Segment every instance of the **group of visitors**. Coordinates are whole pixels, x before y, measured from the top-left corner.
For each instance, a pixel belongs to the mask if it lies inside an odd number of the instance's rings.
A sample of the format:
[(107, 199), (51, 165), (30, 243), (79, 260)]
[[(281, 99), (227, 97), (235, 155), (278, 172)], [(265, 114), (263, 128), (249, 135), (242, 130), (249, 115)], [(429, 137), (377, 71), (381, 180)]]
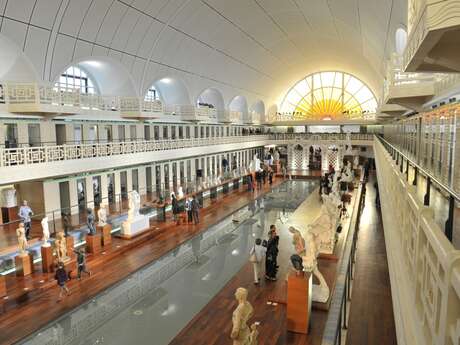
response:
[(255, 176), (255, 181), (256, 185), (254, 187), (254, 181), (253, 176), (251, 173), (248, 177), (248, 191), (255, 191), (256, 189), (260, 190), (266, 183), (268, 178), (268, 181), (269, 185), (273, 185), (273, 180), (274, 174), (273, 169), (270, 167), (267, 168), (260, 171), (256, 171)]
[[(184, 209), (187, 216), (187, 222), (197, 224), (199, 223), (199, 213), (200, 205), (195, 195), (185, 198), (185, 205)], [(171, 195), (171, 203), (172, 209), (173, 219), (178, 225), (180, 215), (182, 211), (176, 196), (173, 192)]]
[(261, 264), (265, 258), (265, 279), (271, 281), (277, 281), (276, 277), (279, 267), (277, 263), (279, 239), (277, 232), (276, 226), (272, 224), (268, 233), (268, 239), (264, 240), (257, 238), (253, 247), (250, 252), (250, 261), (252, 262), (254, 270), (254, 284), (259, 284), (260, 280)]

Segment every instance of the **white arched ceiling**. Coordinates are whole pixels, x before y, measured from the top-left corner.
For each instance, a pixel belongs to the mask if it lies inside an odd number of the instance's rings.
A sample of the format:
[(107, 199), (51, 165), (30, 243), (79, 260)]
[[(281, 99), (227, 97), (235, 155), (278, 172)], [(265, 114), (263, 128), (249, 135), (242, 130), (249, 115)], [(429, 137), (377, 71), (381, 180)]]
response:
[(3, 35), (0, 35), (0, 81), (32, 82), (38, 80), (38, 76), (34, 69), (33, 65), (18, 46)]
[(253, 111), (259, 114), (264, 115), (265, 115), (265, 105), (263, 101), (262, 100), (258, 100), (252, 105), (250, 111)]
[(385, 61), (395, 49), (395, 28), (407, 22), (407, 0), (293, 0), (289, 1), (259, 0), (141, 0), (131, 1), (111, 0), (57, 0), (13, 1), (0, 1), (0, 32), (22, 49), (32, 62), (41, 79), (50, 81), (72, 62), (88, 56), (108, 56), (123, 63), (133, 77), (139, 95), (149, 87), (148, 82), (169, 75), (179, 76), (189, 87), (190, 93), (194, 95), (209, 87), (219, 88), (226, 99), (235, 94), (245, 95), (250, 100), (263, 99), (267, 105), (277, 102), (297, 80), (313, 72), (327, 70), (343, 70), (358, 77), (378, 94), (383, 81)]
[(225, 110), (225, 104), (224, 99), (220, 91), (214, 88), (209, 88), (205, 90), (198, 96), (197, 102), (200, 103), (212, 104), (216, 110)]
[(177, 105), (191, 105), (189, 93), (186, 86), (183, 81), (177, 78), (169, 77), (164, 77), (154, 82), (153, 85), (159, 93), (160, 97), (166, 104)]
[(244, 121), (248, 118), (248, 105), (246, 97), (241, 95), (238, 95), (233, 98), (229, 104), (229, 110), (232, 111), (241, 112), (242, 114), (241, 119), (239, 120)]
[[(97, 88), (101, 95), (114, 96), (138, 96), (131, 76), (123, 64), (112, 58), (104, 56), (106, 57), (90, 57), (71, 64), (80, 68), (89, 74), (95, 82), (97, 86)], [(56, 76), (55, 80), (57, 80), (62, 71)], [(62, 70), (64, 71), (70, 66), (67, 66)]]

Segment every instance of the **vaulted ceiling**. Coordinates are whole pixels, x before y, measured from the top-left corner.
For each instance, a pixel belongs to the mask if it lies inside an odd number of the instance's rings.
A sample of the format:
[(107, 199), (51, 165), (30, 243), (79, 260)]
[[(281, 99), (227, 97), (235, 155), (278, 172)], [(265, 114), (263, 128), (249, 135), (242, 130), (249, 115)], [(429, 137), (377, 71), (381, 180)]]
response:
[(353, 74), (368, 84), (378, 95), (383, 81), (385, 59), (394, 51), (394, 39), (396, 27), (405, 26), (407, 15), (407, 0), (0, 0), (0, 35), (16, 43), (32, 63), (39, 78), (51, 82), (71, 63), (92, 57), (108, 56), (122, 64), (132, 76), (136, 91), (140, 95), (157, 79), (167, 76), (177, 76), (184, 80), (194, 100), (203, 89), (216, 87), (224, 94), (226, 104), (236, 95), (245, 95), (251, 103), (261, 98), (268, 105), (273, 103), (299, 79), (317, 70), (342, 70)]

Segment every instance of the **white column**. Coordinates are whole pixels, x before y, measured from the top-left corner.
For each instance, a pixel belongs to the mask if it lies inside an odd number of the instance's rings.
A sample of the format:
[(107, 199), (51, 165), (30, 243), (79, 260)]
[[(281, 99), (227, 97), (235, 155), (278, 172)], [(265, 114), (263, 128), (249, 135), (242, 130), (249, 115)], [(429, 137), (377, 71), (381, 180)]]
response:
[(166, 187), (165, 184), (165, 177), (164, 168), (165, 164), (160, 164), (160, 187), (162, 192), (164, 191)]
[(146, 181), (146, 167), (144, 166), (140, 166), (142, 167), (138, 167), (138, 181), (139, 191), (140, 195), (145, 195), (146, 193), (146, 186), (147, 188)]
[(152, 174), (151, 178), (152, 184), (151, 188), (152, 192), (155, 192), (156, 190), (156, 167), (153, 163), (150, 167), (151, 167), (151, 174)]
[(90, 208), (94, 208), (94, 195), (93, 180), (93, 176), (87, 176), (85, 177), (86, 191), (86, 200), (87, 204), (86, 207)]
[(127, 169), (126, 172), (127, 180), (126, 178), (127, 184), (127, 191), (128, 193), (132, 191), (133, 190), (132, 175), (132, 169)]
[(107, 204), (108, 204), (108, 182), (107, 173), (102, 173), (100, 176), (100, 190), (102, 201), (102, 203)]
[(43, 184), (44, 201), (44, 205), (45, 213), (53, 220), (53, 213), (54, 213), (54, 219), (60, 218), (61, 216), (60, 212), (54, 212), (52, 212), (60, 209), (60, 197), (59, 182), (55, 181), (45, 181)]
[(48, 120), (45, 120), (40, 122), (40, 137), (41, 141), (47, 143), (44, 145), (47, 145), (52, 146), (56, 144), (56, 134), (55, 125), (52, 121)]
[(191, 182), (195, 182), (196, 178), (196, 173), (195, 158), (193, 158), (189, 161), (191, 161), (191, 177), (190, 175), (189, 179)]
[(5, 127), (4, 123), (0, 122), (0, 145), (3, 145), (5, 141), (6, 137), (6, 125)]
[(74, 124), (72, 123), (68, 123), (70, 124), (65, 124), (66, 138), (66, 142), (69, 144), (74, 144), (75, 138), (74, 128)]
[[(169, 182), (168, 180), (169, 186), (169, 188), (172, 192), (173, 186), (173, 175), (172, 162), (169, 162), (168, 165), (169, 175), (168, 173), (169, 177)], [(176, 171), (177, 173), (177, 170)]]
[(144, 132), (144, 128), (143, 123), (139, 123), (137, 124), (136, 125), (136, 134), (138, 139), (144, 140), (145, 138)]
[(115, 200), (119, 200), (118, 199), (121, 193), (121, 180), (120, 171), (115, 171), (114, 174), (114, 186)]
[(28, 124), (24, 121), (19, 121), (21, 122), (17, 122), (18, 136), (18, 144), (28, 144), (29, 140), (28, 135)]
[(79, 213), (78, 200), (77, 180), (78, 179), (72, 179), (70, 180), (69, 181), (69, 196), (71, 209), (70, 211), (73, 216), (73, 214), (77, 214)]

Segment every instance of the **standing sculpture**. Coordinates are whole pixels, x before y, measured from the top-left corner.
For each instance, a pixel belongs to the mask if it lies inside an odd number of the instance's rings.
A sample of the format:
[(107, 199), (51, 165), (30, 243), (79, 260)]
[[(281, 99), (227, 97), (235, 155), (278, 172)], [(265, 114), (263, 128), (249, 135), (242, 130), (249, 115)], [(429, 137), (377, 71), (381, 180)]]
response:
[(89, 235), (94, 235), (96, 234), (95, 219), (93, 212), (94, 211), (90, 208), (88, 208), (87, 211), (87, 224), (89, 231)]
[(293, 242), (296, 253), (298, 255), (302, 258), (302, 264), (304, 272), (312, 273), (318, 280), (320, 284), (313, 284), (312, 291), (312, 300), (317, 302), (324, 303), (329, 299), (330, 291), (328, 285), (318, 267), (317, 258), (319, 254), (318, 245), (318, 236), (310, 231), (306, 231), (304, 235), (298, 230), (290, 226), (289, 230), (293, 235)]
[(54, 244), (55, 244), (56, 254), (58, 262), (64, 262), (69, 260), (70, 259), (67, 255), (67, 247), (66, 240), (65, 236), (63, 232), (59, 232), (58, 234), (57, 232), (56, 238)]
[(341, 181), (342, 180), (344, 182), (349, 183), (353, 182), (353, 173), (352, 166), (350, 161), (347, 161), (347, 162), (344, 168)]
[(250, 329), (247, 324), (248, 320), (252, 317), (253, 313), (253, 308), (251, 304), (247, 301), (247, 297), (248, 293), (247, 289), (239, 287), (235, 293), (235, 297), (238, 302), (238, 306), (234, 311), (232, 317), (232, 321), (233, 325), (231, 333), (231, 339), (233, 339), (233, 345), (257, 345), (257, 334), (258, 334), (256, 329), (257, 325), (253, 324)]
[(132, 221), (133, 220), (138, 216), (141, 214), (139, 213), (140, 207), (140, 197), (136, 190), (134, 190), (129, 193), (128, 198), (129, 211), (128, 212), (128, 221)]
[(100, 207), (97, 213), (98, 219), (98, 223), (97, 225), (102, 227), (106, 225), (107, 223), (107, 205), (105, 204), (100, 204)]
[(28, 255), (26, 250), (28, 245), (28, 242), (26, 236), (26, 231), (24, 225), (25, 224), (21, 222), (16, 230), (17, 237), (18, 241), (18, 247), (20, 255), (18, 256), (26, 256)]
[(178, 189), (177, 195), (177, 199), (182, 199), (184, 196), (184, 194), (182, 186), (179, 186)]
[(50, 236), (48, 220), (48, 217), (46, 216), (42, 219), (41, 223), (43, 234), (43, 247), (50, 247), (50, 241), (49, 243)]

